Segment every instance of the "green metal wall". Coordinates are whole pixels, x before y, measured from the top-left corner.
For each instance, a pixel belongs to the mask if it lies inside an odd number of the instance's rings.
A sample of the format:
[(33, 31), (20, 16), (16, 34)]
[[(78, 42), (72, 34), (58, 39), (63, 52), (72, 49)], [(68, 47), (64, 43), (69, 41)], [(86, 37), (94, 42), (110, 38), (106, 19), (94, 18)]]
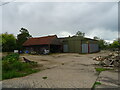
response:
[[(78, 53), (82, 53), (82, 44), (89, 44), (87, 43), (92, 44), (97, 44), (97, 41), (93, 40), (91, 40), (78, 36), (79, 37), (76, 36), (74, 37), (70, 37), (66, 38), (63, 42), (63, 46), (66, 45), (68, 46), (67, 51), (67, 52), (76, 53), (74, 52)], [(63, 51), (64, 53), (64, 50)]]
[(68, 45), (68, 52), (69, 52), (73, 53), (71, 52), (81, 53), (81, 38), (79, 37), (70, 37), (66, 38), (66, 39), (63, 43), (63, 45)]
[(80, 53), (81, 45), (81, 40), (77, 39), (78, 40), (74, 39), (76, 40), (69, 40), (68, 42), (69, 52), (76, 52)]

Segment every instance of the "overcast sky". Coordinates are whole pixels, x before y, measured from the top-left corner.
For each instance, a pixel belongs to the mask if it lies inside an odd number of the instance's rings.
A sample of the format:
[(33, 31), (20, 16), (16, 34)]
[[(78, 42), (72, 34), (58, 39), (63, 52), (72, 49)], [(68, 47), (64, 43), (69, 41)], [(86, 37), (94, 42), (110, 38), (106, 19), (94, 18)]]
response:
[(2, 6), (2, 31), (3, 33), (6, 32), (14, 34), (16, 36), (19, 32), (20, 28), (23, 27), (29, 30), (30, 34), (34, 37), (37, 37), (49, 35), (53, 35), (55, 34), (59, 36), (57, 37), (66, 37), (70, 35), (72, 36), (73, 35), (78, 31), (80, 31), (84, 32), (86, 37), (88, 37), (92, 38), (95, 36), (97, 36), (106, 40), (112, 41), (118, 37), (118, 3), (116, 2), (85, 2), (79, 2), (75, 3), (67, 2), (44, 2), (46, 3), (38, 2), (13, 2)]

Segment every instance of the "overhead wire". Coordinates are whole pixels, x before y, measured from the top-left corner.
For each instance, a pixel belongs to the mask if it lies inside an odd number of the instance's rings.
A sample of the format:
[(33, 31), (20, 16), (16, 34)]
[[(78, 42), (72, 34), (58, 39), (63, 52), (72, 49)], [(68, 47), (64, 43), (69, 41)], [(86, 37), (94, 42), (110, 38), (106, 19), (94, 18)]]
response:
[[(15, 1), (16, 0), (13, 0), (9, 2), (5, 2), (0, 5), (1, 6), (8, 4)], [(1, 0), (0, 2), (2, 2)]]

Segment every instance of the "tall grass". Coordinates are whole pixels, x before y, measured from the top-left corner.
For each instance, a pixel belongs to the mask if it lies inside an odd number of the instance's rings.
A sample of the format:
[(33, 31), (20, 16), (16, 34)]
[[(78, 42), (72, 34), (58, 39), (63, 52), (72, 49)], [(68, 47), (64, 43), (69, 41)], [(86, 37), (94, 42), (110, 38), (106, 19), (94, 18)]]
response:
[(34, 69), (37, 67), (37, 63), (31, 62), (33, 63), (29, 63), (21, 62), (19, 60), (19, 54), (11, 54), (7, 55), (7, 56), (2, 58), (2, 77), (3, 81), (5, 79), (10, 79), (11, 78), (24, 76), (35, 72), (40, 71), (38, 69)]

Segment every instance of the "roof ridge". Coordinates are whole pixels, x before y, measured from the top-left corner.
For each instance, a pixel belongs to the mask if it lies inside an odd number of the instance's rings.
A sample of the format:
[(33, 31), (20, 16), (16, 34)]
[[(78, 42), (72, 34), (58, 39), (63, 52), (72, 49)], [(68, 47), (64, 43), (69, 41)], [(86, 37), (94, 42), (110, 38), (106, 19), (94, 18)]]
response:
[(44, 38), (57, 36), (58, 35), (49, 35), (47, 36), (36, 37), (31, 37), (36, 39), (39, 38)]

